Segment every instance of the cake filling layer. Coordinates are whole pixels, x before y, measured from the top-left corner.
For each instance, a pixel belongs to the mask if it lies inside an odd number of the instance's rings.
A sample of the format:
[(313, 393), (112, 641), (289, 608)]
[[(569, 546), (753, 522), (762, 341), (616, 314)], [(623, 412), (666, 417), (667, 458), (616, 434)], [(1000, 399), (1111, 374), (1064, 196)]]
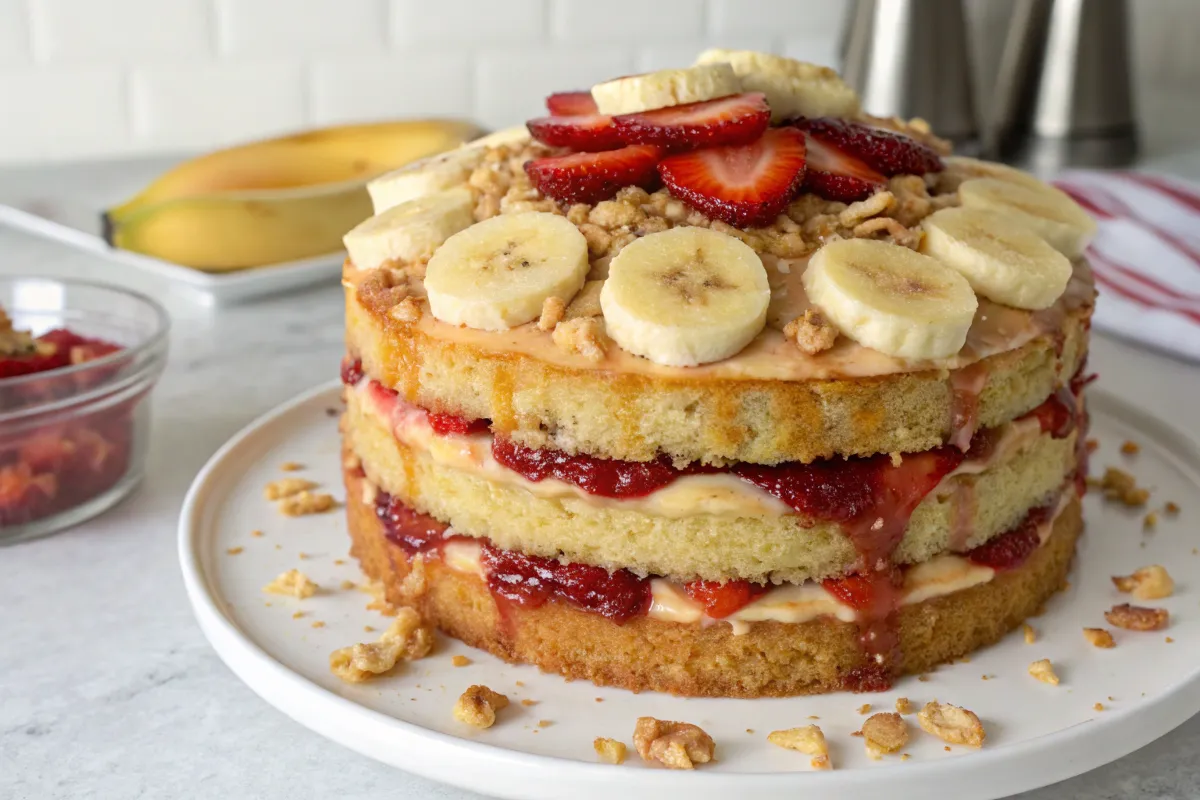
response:
[[(742, 581), (681, 583), (658, 577), (640, 577), (627, 570), (608, 570), (500, 549), (489, 541), (459, 536), (450, 526), (415, 511), (387, 493), (372, 489), (371, 501), (389, 539), (411, 558), (439, 557), (448, 568), (482, 578), (498, 600), (536, 608), (555, 598), (622, 624), (638, 615), (672, 623), (712, 625), (725, 620), (736, 634), (748, 632), (750, 623), (772, 621), (798, 625), (826, 615), (847, 622), (865, 623), (873, 617), (877, 588), (861, 575), (779, 586), (759, 586)], [(1049, 536), (1059, 515), (1076, 496), (1071, 484), (1053, 502), (1030, 511), (1018, 526), (984, 545), (961, 553), (945, 553), (919, 564), (889, 570), (889, 613), (903, 606), (947, 595), (991, 581), (998, 573), (1019, 567)]]

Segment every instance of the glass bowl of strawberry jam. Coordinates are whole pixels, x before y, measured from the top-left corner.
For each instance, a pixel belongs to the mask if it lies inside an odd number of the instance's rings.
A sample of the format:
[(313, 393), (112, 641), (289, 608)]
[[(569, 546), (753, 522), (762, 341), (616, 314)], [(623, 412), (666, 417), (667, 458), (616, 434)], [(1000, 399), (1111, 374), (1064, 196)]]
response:
[(60, 531), (105, 511), (129, 493), (142, 477), (149, 432), (149, 397), (166, 361), (168, 322), (166, 311), (150, 298), (118, 288), (89, 282), (32, 277), (0, 277), (0, 545)]

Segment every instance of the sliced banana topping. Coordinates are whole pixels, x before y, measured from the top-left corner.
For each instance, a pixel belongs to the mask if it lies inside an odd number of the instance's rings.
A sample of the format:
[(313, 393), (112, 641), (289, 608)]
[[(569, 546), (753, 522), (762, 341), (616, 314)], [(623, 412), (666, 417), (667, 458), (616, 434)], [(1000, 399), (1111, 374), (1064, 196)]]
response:
[(860, 112), (860, 102), (857, 94), (833, 69), (772, 54), (742, 50), (710, 49), (703, 52), (696, 61), (697, 65), (729, 63), (741, 82), (745, 92), (763, 92), (771, 109), (773, 122), (798, 116), (818, 117), (822, 116), (853, 117)]
[(367, 219), (344, 236), (343, 241), (353, 264), (360, 269), (374, 269), (392, 260), (409, 262), (427, 258), (447, 239), (473, 223), (474, 198), (470, 190), (463, 186), (405, 202)]
[(736, 238), (704, 228), (679, 227), (645, 236), (622, 249), (612, 260), (600, 297), (608, 335), (625, 350), (666, 366), (693, 366), (725, 359), (741, 351), (764, 327), (770, 294), (766, 271), (756, 252)]
[(964, 181), (958, 188), (961, 206), (999, 212), (1024, 225), (1043, 237), (1049, 244), (1070, 259), (1080, 258), (1096, 233), (1096, 223), (1075, 201), (1062, 191), (1034, 179), (1036, 183), (1018, 183), (1011, 180), (992, 178), (983, 178)]
[(429, 261), (425, 278), (425, 287), (433, 316), (444, 322), (482, 330), (504, 330), (538, 319), (546, 298), (556, 297), (567, 303), (581, 289), (589, 269), (587, 242), (576, 226), (561, 216), (544, 212), (525, 212), (497, 216), (469, 227), (446, 240)]
[(802, 278), (808, 297), (843, 334), (863, 345), (893, 356), (912, 359), (930, 359), (950, 356), (961, 350), (977, 308), (977, 300), (965, 278), (954, 270), (932, 258), (892, 243), (863, 239), (849, 239), (827, 243), (812, 256)]
[(591, 91), (599, 112), (608, 115), (625, 114), (665, 107), (709, 100), (740, 93), (743, 87), (729, 64), (718, 63), (679, 69), (671, 69), (614, 79), (594, 86)]
[(379, 214), (402, 203), (441, 191), (465, 186), (472, 171), (482, 163), (485, 151), (481, 148), (460, 148), (414, 162), (370, 181), (367, 186), (373, 205), (375, 213)]
[(460, 149), (472, 149), (483, 150), (493, 147), (523, 145), (531, 140), (531, 135), (527, 127), (524, 124), (503, 129), (465, 143)]
[(963, 156), (946, 156), (942, 159), (948, 169), (954, 169), (973, 178), (994, 178), (1037, 188), (1048, 186), (1031, 174), (1005, 164)]
[(1006, 305), (1026, 309), (1041, 309), (1051, 306), (1064, 291), (1072, 273), (1071, 261), (1031, 230), (1000, 213), (965, 207), (941, 209), (923, 221), (925, 232), (921, 250), (956, 270), (965, 277), (977, 294)]

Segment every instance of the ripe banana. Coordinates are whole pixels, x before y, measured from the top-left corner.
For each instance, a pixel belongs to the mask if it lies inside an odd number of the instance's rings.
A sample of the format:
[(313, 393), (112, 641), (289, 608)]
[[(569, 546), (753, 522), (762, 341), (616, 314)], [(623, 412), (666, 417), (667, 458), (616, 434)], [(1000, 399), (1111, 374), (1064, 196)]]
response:
[(589, 269), (587, 242), (576, 226), (561, 216), (545, 212), (524, 212), (498, 216), (473, 225), (449, 237), (429, 260), (424, 283), (433, 316), (444, 322), (482, 330), (505, 330), (538, 319), (546, 298), (557, 297), (567, 303), (582, 287)]
[(361, 180), (342, 183), (282, 190), (229, 192), (168, 200), (111, 220), (105, 237), (113, 246), (154, 256), (175, 263), (207, 271), (222, 272), (337, 252), (343, 234), (370, 213), (370, 200)]
[(632, 113), (670, 106), (703, 101), (740, 93), (743, 87), (729, 64), (715, 63), (680, 69), (672, 69), (618, 78), (593, 86), (591, 92), (600, 114), (614, 115)]
[(164, 173), (133, 198), (107, 211), (107, 215), (115, 224), (134, 212), (167, 200), (228, 191), (283, 189), (367, 179), (416, 159), (455, 147), (481, 133), (475, 125), (459, 121), (422, 120), (339, 126), (250, 143), (213, 152), (187, 161)]
[(923, 221), (924, 233), (922, 251), (956, 270), (965, 277), (975, 292), (996, 302), (1023, 309), (1043, 309), (1053, 304), (1064, 291), (1072, 273), (1071, 261), (1031, 230), (1000, 213), (965, 207), (954, 207), (940, 210)]
[(516, 146), (530, 140), (530, 133), (524, 125), (498, 131), (468, 142), (457, 149), (422, 159), (381, 176), (367, 183), (376, 214), (412, 199), (465, 184), (473, 171), (482, 163), (486, 150), (491, 147)]
[(1045, 183), (1028, 173), (1010, 166), (996, 162), (987, 161), (964, 156), (946, 156), (942, 158), (948, 169), (954, 169), (973, 178), (995, 178), (1036, 188), (1047, 187)]
[(812, 256), (801, 280), (809, 298), (843, 334), (865, 346), (893, 356), (912, 359), (942, 358), (955, 354), (962, 348), (977, 307), (977, 300), (965, 278), (934, 259), (898, 245), (867, 239), (848, 239), (827, 243)]
[(740, 240), (722, 233), (699, 227), (679, 227), (645, 236), (629, 244), (610, 262), (608, 277), (599, 295), (608, 335), (625, 350), (666, 366), (693, 366), (725, 359), (741, 351), (764, 328), (770, 293), (766, 272), (756, 252)]
[(833, 69), (767, 53), (714, 48), (702, 52), (696, 61), (697, 65), (728, 63), (741, 81), (744, 92), (763, 92), (772, 111), (772, 121), (777, 122), (798, 116), (813, 117), (829, 116), (840, 117), (854, 117), (860, 113), (860, 102), (857, 94)]
[(1070, 259), (1080, 258), (1096, 232), (1096, 222), (1067, 195), (1056, 188), (1040, 182), (1029, 184), (994, 178), (965, 180), (958, 189), (961, 206), (1000, 212), (1039, 234), (1052, 246)]
[(359, 269), (375, 269), (390, 261), (396, 260), (408, 262), (429, 258), (446, 239), (473, 224), (474, 197), (466, 186), (459, 186), (448, 190), (420, 197), (401, 203), (364, 221), (344, 236), (343, 240), (351, 262)]

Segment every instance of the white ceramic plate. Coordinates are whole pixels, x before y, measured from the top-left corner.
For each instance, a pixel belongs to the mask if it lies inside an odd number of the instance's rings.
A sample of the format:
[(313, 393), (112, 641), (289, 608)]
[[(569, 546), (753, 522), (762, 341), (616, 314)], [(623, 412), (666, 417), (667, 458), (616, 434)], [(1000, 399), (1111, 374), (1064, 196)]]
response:
[[(727, 800), (730, 796), (913, 800), (936, 795), (971, 800), (997, 798), (1062, 780), (1132, 752), (1200, 711), (1199, 613), (1200, 558), (1193, 549), (1200, 510), (1200, 454), (1184, 437), (1095, 390), (1090, 395), (1094, 434), (1102, 444), (1093, 457), (1094, 472), (1110, 463), (1128, 468), (1153, 491), (1152, 504), (1175, 500), (1184, 510), (1144, 535), (1139, 512), (1106, 505), (1092, 492), (1084, 503), (1088, 525), (1068, 591), (1056, 596), (1034, 623), (1040, 638), (1029, 646), (1018, 632), (962, 663), (940, 668), (925, 682), (907, 676), (888, 693), (759, 700), (689, 699), (603, 688), (508, 664), (445, 638), (432, 656), (362, 686), (344, 684), (328, 672), (328, 655), (334, 648), (374, 638), (363, 625), (385, 628), (388, 620), (364, 609), (368, 596), (339, 584), (361, 578), (347, 548), (344, 520), (336, 513), (287, 520), (262, 498), (262, 488), (287, 460), (307, 464), (306, 476), (342, 496), (336, 424), (340, 387), (328, 384), (299, 397), (250, 425), (220, 450), (198, 476), (184, 503), (180, 527), (180, 556), (187, 590), (203, 630), (225, 663), (258, 694), (298, 722), (360, 753), (429, 778), (503, 798), (655, 799), (677, 791), (693, 800)], [(859, 738), (850, 737), (864, 719), (856, 710), (863, 702), (887, 711), (901, 695), (918, 705), (935, 698), (972, 709), (983, 719), (989, 737), (984, 749), (950, 748), (912, 725), (911, 760), (869, 761)], [(621, 767), (597, 764), (591, 740), (600, 735), (628, 741), (639, 715), (695, 722), (717, 739), (719, 761), (689, 774), (645, 767), (635, 754)], [(1172, 626), (1164, 633), (1116, 632), (1117, 648), (1098, 650), (1083, 640), (1081, 627), (1104, 625), (1103, 611), (1130, 598), (1115, 591), (1108, 577), (1151, 563), (1167, 564), (1177, 583), (1176, 596), (1157, 602), (1172, 612)], [(455, 722), (450, 711), (459, 693), (472, 683), (484, 683), (514, 699), (494, 728), (479, 732)], [(832, 746), (833, 772), (812, 772), (807, 757), (765, 743), (768, 731), (805, 724), (815, 714)], [(323, 587), (307, 601), (263, 594), (260, 587), (289, 568), (300, 568)], [(1039, 683), (1026, 673), (1030, 661), (1051, 658), (1063, 682), (1058, 688)], [(1117, 450), (1126, 438), (1142, 444), (1139, 456), (1121, 456)], [(451, 656), (468, 655), (472, 665), (455, 669)]]

